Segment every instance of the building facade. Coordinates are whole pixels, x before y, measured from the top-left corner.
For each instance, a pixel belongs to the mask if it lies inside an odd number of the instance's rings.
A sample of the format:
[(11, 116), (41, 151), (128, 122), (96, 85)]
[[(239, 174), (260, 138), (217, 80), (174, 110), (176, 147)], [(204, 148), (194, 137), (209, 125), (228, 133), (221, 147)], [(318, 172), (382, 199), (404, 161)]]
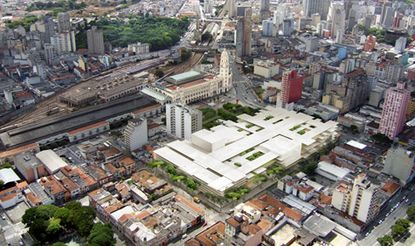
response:
[(191, 134), (202, 129), (202, 114), (200, 110), (190, 108), (190, 107), (177, 104), (166, 104), (166, 125), (168, 133), (174, 135), (179, 138), (186, 139), (191, 139)]
[(145, 118), (136, 118), (129, 121), (127, 126), (123, 134), (124, 134), (124, 141), (127, 148), (130, 151), (136, 150), (146, 144), (147, 144), (148, 140), (147, 119)]
[(102, 55), (105, 53), (104, 42), (103, 31), (99, 29), (95, 26), (91, 27), (87, 32), (87, 38), (88, 52), (89, 54)]
[(405, 83), (398, 83), (397, 87), (387, 89), (386, 92), (385, 99), (383, 107), (382, 114), (379, 126), (379, 132), (387, 136), (391, 139), (395, 138), (403, 129), (405, 124), (406, 118), (406, 112), (408, 104), (410, 100), (410, 93), (405, 87)]

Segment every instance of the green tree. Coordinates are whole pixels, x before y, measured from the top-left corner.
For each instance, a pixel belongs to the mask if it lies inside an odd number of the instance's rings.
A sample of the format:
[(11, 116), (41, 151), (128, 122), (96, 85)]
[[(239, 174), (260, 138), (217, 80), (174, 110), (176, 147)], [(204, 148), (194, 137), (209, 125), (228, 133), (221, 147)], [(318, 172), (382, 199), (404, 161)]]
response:
[(61, 231), (62, 227), (60, 223), (61, 221), (61, 219), (57, 218), (51, 218), (49, 221), (48, 227), (47, 227), (46, 231), (48, 234), (55, 235), (59, 232)]
[(109, 224), (96, 223), (93, 227), (89, 236), (88, 237), (88, 245), (91, 246), (111, 246), (115, 245), (116, 241), (114, 237), (114, 234)]
[(410, 225), (410, 221), (406, 219), (402, 218), (398, 219), (395, 223), (395, 224), (400, 225), (406, 229), (409, 229)]
[(415, 205), (411, 205), (407, 210), (407, 214), (410, 221), (415, 222)]
[(55, 218), (59, 218), (61, 220), (61, 224), (65, 226), (68, 226), (69, 224), (69, 217), (71, 213), (69, 209), (64, 207), (60, 207), (62, 208), (59, 208), (55, 211), (54, 216)]
[(0, 190), (4, 185), (4, 181), (0, 179)]
[(392, 246), (393, 244), (393, 239), (390, 235), (386, 235), (384, 236), (377, 239), (377, 240), (381, 246)]
[(404, 235), (408, 232), (408, 228), (406, 228), (400, 224), (394, 224), (391, 228), (392, 232), (391, 234), (393, 239), (396, 241), (397, 241)]

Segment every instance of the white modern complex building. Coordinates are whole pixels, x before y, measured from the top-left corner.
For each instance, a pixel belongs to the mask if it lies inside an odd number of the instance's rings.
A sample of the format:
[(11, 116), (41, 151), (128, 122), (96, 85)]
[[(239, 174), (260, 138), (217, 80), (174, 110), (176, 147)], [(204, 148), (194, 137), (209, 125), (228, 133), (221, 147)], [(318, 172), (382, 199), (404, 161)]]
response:
[(267, 167), (275, 163), (288, 167), (296, 163), (300, 158), (309, 156), (330, 141), (337, 137), (337, 122), (329, 121), (324, 123), (307, 115), (279, 108), (269, 107), (253, 116), (243, 114), (238, 117), (238, 122), (227, 121), (209, 130), (204, 129), (192, 134), (191, 139), (172, 142), (154, 152), (156, 159), (160, 159), (171, 163), (187, 174), (201, 183), (200, 190), (218, 195), (223, 195), (227, 189), (242, 185), (254, 175), (265, 172)]
[(202, 116), (203, 118), (202, 112), (196, 109), (193, 109), (187, 106), (176, 104), (166, 104), (166, 124), (168, 133), (174, 135), (179, 138), (191, 139), (191, 134), (202, 129)]

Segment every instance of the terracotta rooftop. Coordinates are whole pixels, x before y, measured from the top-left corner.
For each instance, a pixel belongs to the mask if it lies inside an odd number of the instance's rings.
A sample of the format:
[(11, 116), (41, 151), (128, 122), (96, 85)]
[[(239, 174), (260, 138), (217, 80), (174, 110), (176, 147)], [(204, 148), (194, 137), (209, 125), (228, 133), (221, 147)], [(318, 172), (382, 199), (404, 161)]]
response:
[(198, 245), (208, 246), (212, 246), (219, 245), (223, 239), (225, 232), (225, 224), (220, 221), (218, 222), (202, 232), (198, 234), (195, 238), (198, 243), (201, 243)]
[(203, 216), (204, 214), (205, 216), (205, 211), (195, 203), (193, 201), (189, 200), (183, 196), (182, 196), (178, 194), (175, 197), (176, 201), (178, 201), (182, 203), (194, 211)]
[(34, 143), (26, 145), (11, 149), (6, 151), (0, 152), (0, 158), (4, 158), (13, 156), (18, 154), (21, 153), (32, 150), (39, 150), (39, 146), (37, 143)]
[(236, 228), (241, 225), (240, 224), (238, 221), (237, 221), (232, 217), (229, 218), (225, 220), (227, 224), (231, 225), (232, 227)]
[(400, 187), (400, 185), (395, 182), (391, 181), (388, 181), (383, 185), (382, 190), (383, 190), (388, 193), (390, 194), (394, 194)]
[(130, 157), (126, 156), (122, 158), (118, 161), (120, 165), (124, 166), (128, 166), (135, 165), (135, 161)]
[(121, 152), (119, 149), (118, 149), (114, 147), (110, 147), (110, 148), (105, 149), (101, 151), (104, 156), (106, 159), (109, 158), (116, 156), (122, 153)]
[(28, 192), (30, 193), (26, 194), (26, 198), (33, 204), (40, 204), (41, 202), (41, 200), (32, 192)]

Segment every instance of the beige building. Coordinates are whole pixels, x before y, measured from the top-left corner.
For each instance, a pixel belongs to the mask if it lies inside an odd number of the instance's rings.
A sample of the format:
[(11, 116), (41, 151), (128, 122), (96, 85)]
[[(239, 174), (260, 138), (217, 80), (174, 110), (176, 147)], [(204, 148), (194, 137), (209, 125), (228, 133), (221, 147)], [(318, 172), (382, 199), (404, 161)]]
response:
[(370, 183), (365, 173), (361, 173), (354, 179), (353, 183), (349, 183), (345, 181), (341, 181), (338, 185), (333, 192), (332, 201), (332, 206), (337, 209), (365, 223), (369, 222), (379, 213), (380, 207), (382, 204), (382, 200), (379, 194), (379, 187)]
[(401, 147), (393, 147), (389, 149), (385, 160), (383, 172), (390, 175), (394, 176), (400, 180), (401, 184), (405, 185), (412, 180), (415, 174), (414, 169), (415, 157), (412, 151), (409, 151)]
[(254, 74), (268, 79), (278, 74), (279, 72), (279, 64), (276, 64), (274, 61), (268, 60), (254, 59)]

